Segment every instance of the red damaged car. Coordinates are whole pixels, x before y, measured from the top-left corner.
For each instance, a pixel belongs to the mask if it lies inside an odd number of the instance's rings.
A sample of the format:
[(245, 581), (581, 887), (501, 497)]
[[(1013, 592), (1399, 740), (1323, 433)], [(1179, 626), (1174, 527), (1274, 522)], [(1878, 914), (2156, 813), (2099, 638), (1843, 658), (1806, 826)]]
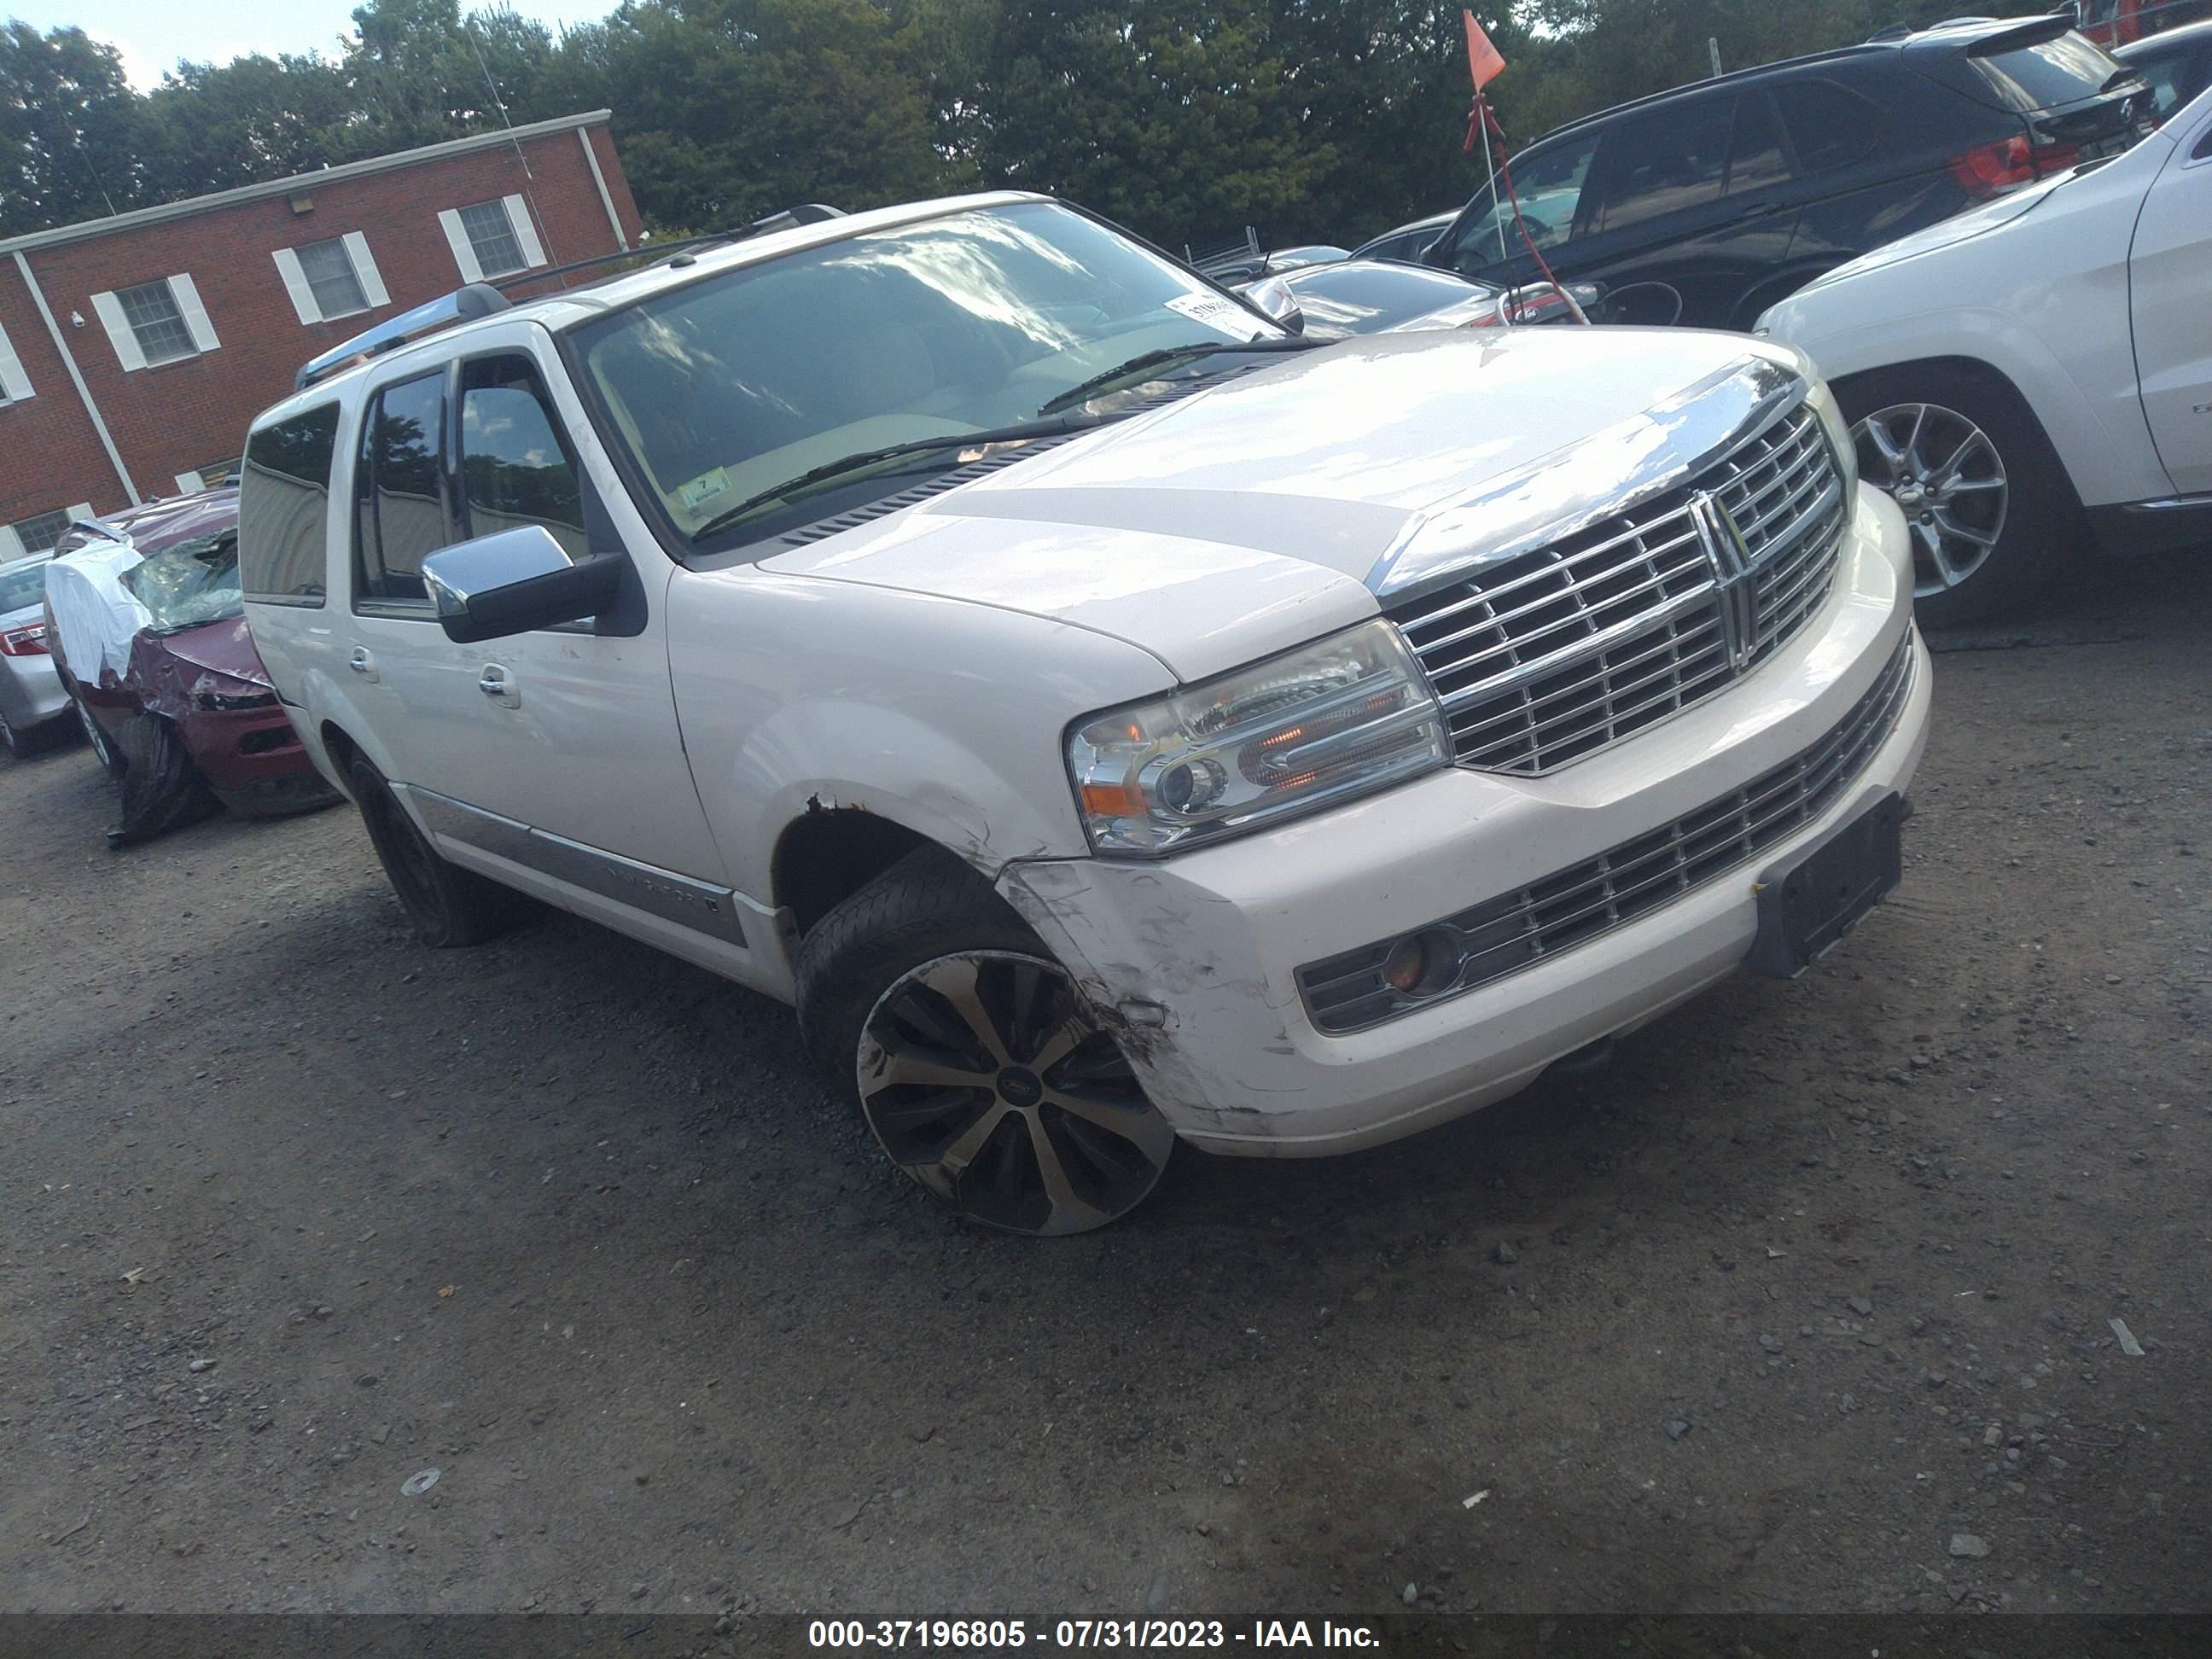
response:
[(70, 526), (46, 570), (46, 634), (58, 671), (100, 758), (123, 783), (122, 820), (108, 834), (111, 845), (128, 845), (224, 807), (241, 816), (283, 816), (331, 804), (339, 799), (313, 769), (262, 666), (243, 616), (236, 558), (237, 492), (234, 486), (150, 504)]

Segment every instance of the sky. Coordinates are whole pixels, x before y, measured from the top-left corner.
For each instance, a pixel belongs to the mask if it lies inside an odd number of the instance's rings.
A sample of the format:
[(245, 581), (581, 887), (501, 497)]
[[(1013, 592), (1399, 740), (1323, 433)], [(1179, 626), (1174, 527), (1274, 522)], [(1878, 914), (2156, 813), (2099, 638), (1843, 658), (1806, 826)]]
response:
[[(141, 92), (151, 90), (179, 58), (220, 63), (252, 53), (316, 52), (335, 57), (337, 36), (352, 31), (351, 13), (360, 0), (0, 0), (0, 18), (20, 18), (43, 31), (73, 25), (117, 49), (131, 84)], [(510, 0), (516, 12), (554, 27), (599, 20), (615, 9), (616, 0)]]

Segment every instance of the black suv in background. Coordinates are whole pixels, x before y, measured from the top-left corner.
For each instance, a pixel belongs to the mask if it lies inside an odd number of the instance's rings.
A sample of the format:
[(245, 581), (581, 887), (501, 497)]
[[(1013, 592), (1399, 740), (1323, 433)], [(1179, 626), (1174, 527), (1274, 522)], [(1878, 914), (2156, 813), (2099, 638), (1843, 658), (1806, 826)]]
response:
[[(1741, 329), (1797, 287), (1844, 261), (2043, 175), (2125, 148), (2147, 131), (2154, 112), (2147, 83), (2057, 15), (2019, 21), (1968, 21), (1715, 77), (1603, 112), (1552, 132), (1512, 159), (1512, 175), (1528, 233), (1560, 279), (1666, 283), (1680, 292), (1683, 325)], [(1427, 251), (1425, 262), (1486, 281), (1514, 285), (1538, 277), (1500, 183), (1497, 208), (1486, 187)]]

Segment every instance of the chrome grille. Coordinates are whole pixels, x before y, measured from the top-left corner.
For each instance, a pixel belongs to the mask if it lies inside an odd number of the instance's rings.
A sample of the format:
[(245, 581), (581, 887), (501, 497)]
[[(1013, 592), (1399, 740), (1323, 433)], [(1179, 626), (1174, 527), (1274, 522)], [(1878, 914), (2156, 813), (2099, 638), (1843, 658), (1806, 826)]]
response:
[[(1844, 511), (1841, 475), (1814, 410), (1802, 404), (1683, 486), (1554, 543), (1388, 609), (1421, 662), (1445, 708), (1459, 763), (1480, 769), (1538, 775), (1607, 747), (1716, 693), (1790, 639), (1828, 596), (1841, 544)], [(1705, 497), (1723, 510), (1741, 545), (1716, 554), (1699, 523)]]
[(1501, 978), (1633, 920), (1740, 866), (1816, 819), (1860, 774), (1894, 727), (1911, 687), (1914, 635), (1909, 630), (1876, 681), (1834, 728), (1801, 753), (1747, 785), (1674, 822), (1528, 886), (1431, 923), (1455, 938), (1462, 953), (1460, 972), (1444, 988), (1417, 1000), (1404, 997), (1384, 981), (1382, 969), (1400, 935), (1305, 966), (1296, 975), (1316, 1028), (1332, 1034), (1361, 1030)]

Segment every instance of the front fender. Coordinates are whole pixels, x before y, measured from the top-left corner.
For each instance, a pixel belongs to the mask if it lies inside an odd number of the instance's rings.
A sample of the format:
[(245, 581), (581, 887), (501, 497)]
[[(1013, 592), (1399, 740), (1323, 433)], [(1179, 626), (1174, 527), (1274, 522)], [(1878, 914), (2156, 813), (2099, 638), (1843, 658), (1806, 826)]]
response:
[[(1976, 362), (2009, 380), (2043, 427), (2084, 505), (2150, 498), (2166, 493), (2168, 484), (2158, 466), (2131, 373), (2115, 372), (2094, 386), (2086, 386), (2037, 331), (2023, 327), (2020, 317), (1990, 307), (1951, 307), (1902, 316), (1889, 314), (1820, 331), (1791, 299), (1770, 310), (1761, 320), (1765, 331), (1802, 347), (1832, 384), (1867, 372), (1947, 357)], [(2112, 346), (2117, 356), (2097, 353), (2091, 361), (2131, 364), (2131, 346), (2124, 327)], [(2084, 316), (2081, 325), (2095, 329), (2094, 317)]]
[(929, 837), (993, 877), (1011, 860), (1087, 854), (1062, 756), (1068, 722), (1098, 709), (1171, 690), (1176, 677), (1152, 653), (1092, 629), (981, 605), (831, 579), (791, 576), (743, 567), (714, 572), (678, 572), (669, 604), (671, 663), (679, 720), (701, 799), (735, 886), (765, 902), (773, 896), (772, 855), (784, 829), (809, 810), (864, 809)]

